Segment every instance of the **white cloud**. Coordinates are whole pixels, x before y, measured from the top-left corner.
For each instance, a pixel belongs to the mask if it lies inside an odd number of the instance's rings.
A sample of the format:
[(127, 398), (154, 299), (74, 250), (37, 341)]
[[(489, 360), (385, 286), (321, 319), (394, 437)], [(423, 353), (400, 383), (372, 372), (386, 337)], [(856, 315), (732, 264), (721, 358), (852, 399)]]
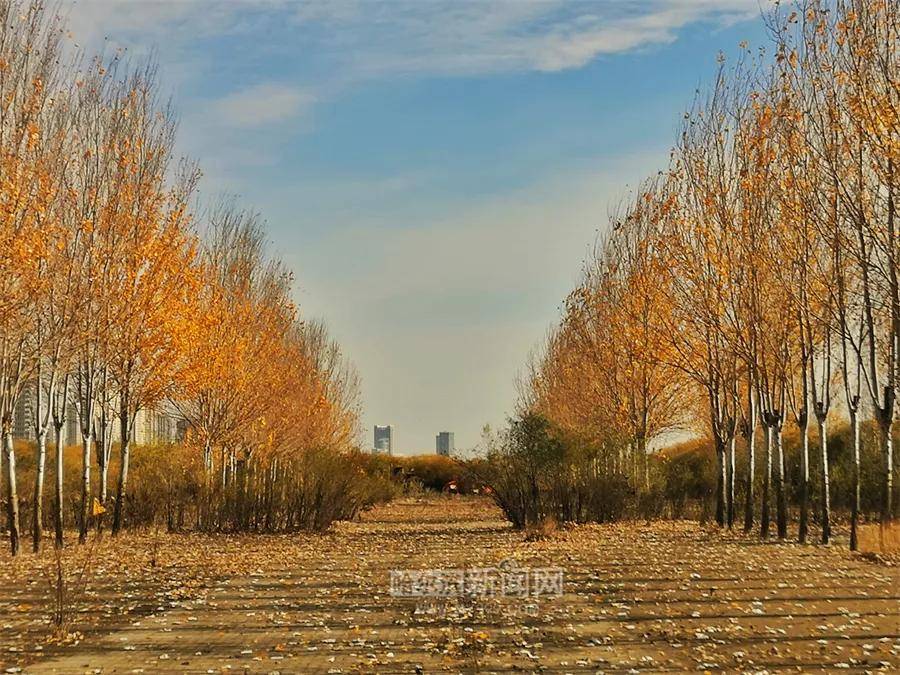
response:
[[(361, 83), (401, 76), (466, 75), (532, 71), (557, 71), (582, 67), (600, 56), (672, 42), (683, 27), (703, 20), (717, 25), (756, 15), (769, 0), (308, 0), (302, 3), (278, 0), (63, 0), (76, 42), (91, 51), (125, 48), (138, 58), (154, 52), (160, 63), (165, 86), (174, 92), (184, 114), (183, 137), (190, 136), (189, 150), (205, 150), (220, 143), (203, 141), (225, 129), (255, 129), (290, 120), (295, 132), (307, 131), (314, 107)], [(215, 91), (199, 94), (224, 70), (245, 71), (245, 63), (295, 64), (271, 82), (234, 78), (245, 88), (229, 93)], [(216, 161), (203, 152), (204, 162)]]
[[(465, 75), (535, 70), (552, 71), (581, 67), (600, 55), (618, 53), (673, 41), (679, 30), (694, 22), (727, 23), (756, 15), (773, 0), (384, 0), (310, 0), (300, 3), (278, 0), (71, 0), (67, 6), (75, 38), (95, 48), (104, 41), (142, 53), (155, 45), (164, 60), (182, 59), (200, 39), (224, 35), (252, 35), (244, 44), (248, 56), (275, 47), (288, 57), (319, 63), (307, 76), (322, 81), (352, 82), (401, 73)], [(272, 44), (269, 36), (280, 36), (281, 44)]]
[(311, 92), (278, 83), (260, 83), (228, 95), (214, 103), (215, 112), (226, 126), (241, 128), (255, 128), (289, 120), (294, 120), (309, 113), (318, 98)]
[(495, 0), (437, 0), (433, 1), (403, 0), (381, 3), (352, 0), (316, 0), (302, 5), (295, 14), (301, 28), (323, 32), (322, 48), (335, 50), (349, 74), (370, 77), (397, 72), (414, 72), (464, 75), (535, 70), (554, 71), (582, 67), (600, 55), (618, 53), (673, 41), (684, 26), (699, 21), (726, 23), (756, 15), (769, 0)]
[(239, 23), (238, 18), (252, 9), (273, 10), (284, 3), (264, 0), (230, 0), (223, 2), (212, 0), (63, 0), (62, 7), (77, 42), (95, 50), (105, 39), (117, 46), (145, 45), (163, 42), (168, 46), (175, 42), (183, 42), (233, 31)]

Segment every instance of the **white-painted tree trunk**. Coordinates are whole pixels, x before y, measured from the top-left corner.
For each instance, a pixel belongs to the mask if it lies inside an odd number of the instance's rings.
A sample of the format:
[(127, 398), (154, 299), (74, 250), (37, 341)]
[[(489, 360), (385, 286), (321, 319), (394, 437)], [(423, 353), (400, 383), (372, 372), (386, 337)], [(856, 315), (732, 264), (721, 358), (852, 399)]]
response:
[(830, 493), (830, 464), (828, 456), (827, 433), (827, 423), (824, 416), (817, 416), (821, 467), (821, 525), (822, 529), (821, 540), (822, 544), (829, 544), (831, 536), (831, 516)]
[(861, 473), (860, 450), (860, 427), (858, 413), (856, 409), (851, 407), (850, 414), (851, 422), (852, 444), (853, 476), (853, 490), (851, 508), (851, 522), (850, 549), (854, 551), (858, 549), (858, 524), (861, 494)]
[(727, 524), (729, 529), (733, 528), (735, 517), (735, 483), (736, 437), (732, 435), (729, 442), (728, 451), (728, 473), (727, 477), (728, 481), (727, 488)]
[(69, 388), (69, 376), (67, 375), (63, 378), (61, 390), (54, 392), (52, 414), (55, 434), (56, 470), (54, 514), (55, 546), (59, 549), (63, 547), (64, 541), (63, 524), (64, 453), (65, 441), (65, 424), (66, 420)]
[(100, 501), (105, 507), (108, 497), (108, 478), (111, 449), (112, 434), (109, 422), (104, 411), (101, 418), (97, 443), (97, 454), (100, 473), (100, 481), (99, 485), (100, 497)]
[(125, 494), (127, 483), (130, 455), (131, 426), (131, 419), (127, 404), (127, 397), (122, 402), (120, 414), (120, 464), (112, 527), (112, 535), (117, 535), (121, 528), (123, 520), (123, 511)]
[(18, 555), (20, 548), (20, 531), (19, 508), (16, 478), (16, 463), (15, 452), (11, 428), (3, 429), (3, 453), (5, 457), (7, 470), (6, 476), (7, 494), (7, 525), (9, 534), (11, 553), (14, 556)]
[(63, 501), (64, 479), (64, 420), (54, 420), (55, 440), (55, 446), (56, 462), (54, 516), (55, 544), (57, 548), (62, 548), (64, 543), (63, 522)]
[(34, 398), (34, 413), (33, 428), (36, 440), (35, 471), (35, 479), (32, 500), (32, 548), (35, 553), (40, 552), (43, 536), (43, 503), (47, 445), (47, 435), (50, 424), (56, 381), (55, 370), (51, 370), (49, 378), (45, 378), (43, 364), (39, 359), (36, 371)]
[[(79, 523), (79, 543), (84, 544), (87, 540), (88, 529), (91, 510), (91, 498), (92, 494), (91, 479), (91, 451), (93, 439), (90, 431), (86, 432), (82, 430), (82, 483), (81, 506), (81, 515)], [(90, 423), (88, 420), (86, 428), (90, 428)]]
[(799, 543), (806, 543), (808, 534), (808, 513), (809, 491), (809, 449), (808, 426), (808, 415), (804, 412), (798, 424), (798, 429), (800, 436), (801, 445), (800, 452), (800, 482), (800, 513), (798, 539)]
[(752, 529), (754, 520), (756, 456), (755, 447), (756, 445), (755, 422), (751, 426), (747, 439), (748, 449), (747, 483), (744, 522), (744, 531), (749, 533)]
[(40, 551), (43, 534), (43, 494), (45, 475), (47, 433), (45, 428), (38, 435), (36, 442), (36, 456), (35, 479), (33, 502), (33, 525), (32, 530), (33, 544), (32, 548), (35, 553)]
[(893, 416), (891, 410), (886, 416), (886, 423), (884, 420), (881, 425), (881, 436), (885, 475), (884, 478), (884, 492), (882, 504), (881, 523), (883, 536), (883, 530), (893, 518), (893, 449), (892, 436)]
[(776, 505), (777, 531), (779, 540), (787, 538), (787, 509), (785, 489), (785, 464), (783, 442), (783, 434), (781, 424), (776, 424), (774, 430), (774, 438), (775, 444), (777, 465), (776, 470)]
[(726, 524), (727, 500), (727, 454), (725, 440), (717, 438), (715, 442), (716, 446), (717, 470), (716, 497), (716, 503), (715, 510), (717, 524), (721, 527)]
[(760, 537), (767, 538), (769, 534), (771, 515), (771, 497), (772, 469), (772, 428), (768, 423), (764, 423), (764, 475), (761, 499)]

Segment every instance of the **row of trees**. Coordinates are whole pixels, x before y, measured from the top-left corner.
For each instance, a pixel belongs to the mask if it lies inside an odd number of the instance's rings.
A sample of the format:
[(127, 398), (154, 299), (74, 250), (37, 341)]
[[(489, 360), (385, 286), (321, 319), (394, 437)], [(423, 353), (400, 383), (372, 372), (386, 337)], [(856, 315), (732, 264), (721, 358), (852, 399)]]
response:
[[(766, 16), (772, 47), (754, 52), (744, 43), (737, 64), (728, 66), (723, 56), (715, 83), (687, 112), (668, 167), (646, 181), (614, 214), (608, 234), (597, 245), (578, 286), (567, 299), (564, 315), (531, 365), (525, 382), (523, 408), (541, 413), (563, 429), (601, 447), (600, 471), (629, 475), (635, 487), (647, 480), (647, 454), (674, 432), (704, 427), (714, 443), (717, 459), (716, 520), (730, 528), (737, 518), (735, 456), (739, 436), (747, 453), (744, 528), (751, 531), (758, 512), (761, 535), (768, 536), (773, 514), (778, 537), (786, 538), (788, 517), (783, 429), (795, 424), (801, 441), (799, 540), (809, 538), (809, 462), (817, 461), (821, 480), (818, 515), (823, 543), (831, 539), (828, 427), (838, 414), (845, 414), (852, 429), (854, 476), (851, 547), (856, 547), (860, 491), (860, 424), (868, 417), (878, 428), (882, 471), (881, 519), (884, 524), (895, 514), (893, 436), (900, 362), (900, 214), (900, 6), (891, 0), (808, 0)], [(758, 487), (757, 438), (762, 440), (762, 481)], [(816, 428), (816, 460), (811, 459), (810, 428)]]
[[(63, 545), (63, 431), (70, 404), (77, 410), (82, 450), (81, 501), (77, 519), (82, 543), (87, 538), (96, 482), (101, 506), (108, 502), (108, 474), (116, 436), (119, 456), (112, 520), (114, 534), (122, 525), (131, 443), (138, 410), (173, 404), (190, 423), (189, 439), (202, 453), (209, 480), (227, 484), (243, 476), (250, 465), (278, 474), (280, 459), (307, 448), (345, 448), (358, 427), (357, 381), (321, 325), (302, 324), (290, 299), (290, 273), (266, 255), (260, 219), (228, 202), (201, 212), (196, 203), (197, 166), (175, 156), (175, 110), (162, 98), (153, 64), (134, 67), (118, 55), (108, 59), (72, 56), (63, 21), (32, 1), (0, 0), (0, 423), (7, 526), (13, 555), (19, 551), (21, 537), (12, 418), (24, 391), (32, 392), (36, 456), (32, 544), (37, 551), (42, 539), (45, 468), (49, 434), (53, 433), (56, 462), (53, 516), (57, 545)], [(95, 455), (100, 479), (91, 481)]]

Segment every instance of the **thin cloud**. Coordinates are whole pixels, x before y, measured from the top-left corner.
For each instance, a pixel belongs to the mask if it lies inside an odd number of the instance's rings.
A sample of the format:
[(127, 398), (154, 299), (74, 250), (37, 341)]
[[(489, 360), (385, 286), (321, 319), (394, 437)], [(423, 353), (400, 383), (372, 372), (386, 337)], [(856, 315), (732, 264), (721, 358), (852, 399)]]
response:
[[(682, 28), (697, 22), (724, 25), (757, 15), (770, 0), (314, 0), (299, 3), (282, 0), (154, 0), (64, 0), (63, 10), (68, 16), (75, 42), (91, 51), (125, 48), (135, 57), (154, 53), (183, 107), (185, 121), (203, 119), (199, 129), (185, 123), (184, 131), (202, 139), (209, 136), (209, 127), (252, 130), (291, 120), (295, 133), (309, 132), (315, 105), (336, 99), (359, 84), (398, 77), (465, 76), (536, 71), (551, 72), (583, 67), (602, 55), (621, 53), (673, 42)], [(273, 59), (297, 66), (279, 75), (279, 82), (243, 83), (246, 88), (212, 97), (192, 94), (227, 64), (213, 48), (217, 45), (249, 62)]]
[(124, 45), (139, 52), (149, 44), (157, 46), (161, 55), (170, 53), (181, 59), (198, 38), (264, 33), (269, 37), (263, 42), (252, 40), (243, 44), (249, 54), (277, 47), (284, 56), (316, 63), (303, 74), (320, 84), (325, 81), (347, 83), (400, 74), (470, 75), (530, 71), (556, 71), (582, 67), (601, 55), (620, 53), (673, 41), (681, 29), (698, 21), (723, 25), (758, 15), (772, 0), (569, 0), (311, 0), (301, 3), (272, 0), (262, 2), (203, 0), (146, 2), (142, 0), (76, 0), (66, 5), (76, 40), (93, 47), (106, 39), (115, 46)]
[(260, 83), (228, 95), (215, 102), (214, 108), (221, 121), (227, 126), (239, 128), (257, 128), (288, 120), (294, 121), (299, 117), (308, 115), (317, 98), (313, 93), (289, 86), (273, 83)]
[(310, 37), (318, 36), (320, 50), (333, 51), (346, 74), (360, 78), (384, 76), (394, 73), (469, 75), (525, 71), (556, 71), (582, 67), (601, 55), (620, 53), (673, 41), (679, 30), (692, 23), (704, 21), (722, 25), (757, 15), (769, 0), (604, 0), (565, 2), (561, 0), (497, 0), (488, 3), (481, 0), (432, 1), (402, 0), (380, 3), (351, 0), (322, 0), (303, 4), (294, 15), (300, 30)]

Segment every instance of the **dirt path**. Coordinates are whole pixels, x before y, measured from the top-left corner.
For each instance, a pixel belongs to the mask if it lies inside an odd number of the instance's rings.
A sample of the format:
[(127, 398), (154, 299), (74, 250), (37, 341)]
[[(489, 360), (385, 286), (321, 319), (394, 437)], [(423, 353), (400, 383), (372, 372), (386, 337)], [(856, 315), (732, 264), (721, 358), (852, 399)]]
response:
[[(577, 527), (542, 542), (529, 542), (507, 528), (493, 508), (479, 500), (441, 500), (424, 503), (403, 502), (374, 510), (360, 523), (343, 524), (333, 535), (322, 537), (241, 537), (206, 553), (228, 570), (228, 558), (247, 558), (250, 567), (209, 582), (192, 597), (162, 604), (139, 617), (122, 616), (115, 630), (54, 651), (24, 667), (26, 672), (279, 672), (286, 673), (535, 671), (552, 672), (719, 670), (895, 669), (900, 666), (900, 576), (897, 569), (874, 564), (836, 548), (772, 544), (705, 531), (690, 523)], [(463, 603), (391, 597), (389, 570), (492, 567), (511, 557), (523, 568), (562, 567), (566, 592), (561, 598), (481, 600)], [(167, 538), (164, 546), (204, 546), (207, 540), (189, 536)]]

